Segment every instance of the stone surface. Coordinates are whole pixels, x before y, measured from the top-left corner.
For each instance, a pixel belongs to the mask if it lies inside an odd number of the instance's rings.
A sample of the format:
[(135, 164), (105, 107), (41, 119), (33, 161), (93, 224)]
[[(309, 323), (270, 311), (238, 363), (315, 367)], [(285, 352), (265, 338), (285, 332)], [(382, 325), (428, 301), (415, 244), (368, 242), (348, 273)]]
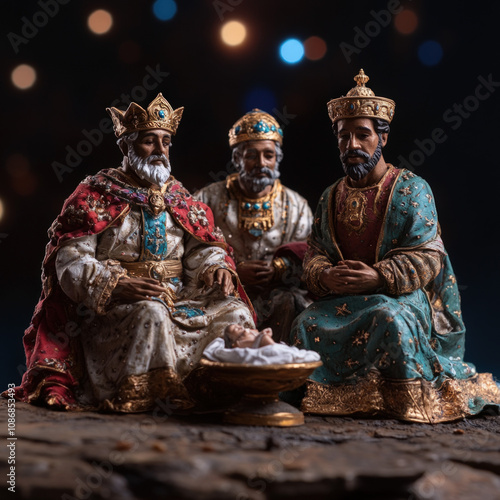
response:
[[(56, 412), (16, 402), (15, 441), (9, 441), (6, 400), (0, 398), (0, 434), (6, 444), (15, 442), (15, 499), (70, 500), (76, 499), (121, 500), (192, 499), (198, 500), (330, 499), (437, 500), (500, 499), (500, 416), (484, 416), (453, 423), (433, 425), (404, 423), (394, 420), (362, 419), (306, 416), (306, 425), (289, 428), (232, 426), (222, 423), (221, 414), (181, 416), (173, 415), (169, 406), (161, 402), (155, 412), (141, 414), (121, 415), (80, 412), (74, 413)], [(4, 478), (9, 471), (9, 449), (4, 444), (0, 472)], [(9, 485), (4, 483), (0, 498), (11, 498), (3, 493)]]

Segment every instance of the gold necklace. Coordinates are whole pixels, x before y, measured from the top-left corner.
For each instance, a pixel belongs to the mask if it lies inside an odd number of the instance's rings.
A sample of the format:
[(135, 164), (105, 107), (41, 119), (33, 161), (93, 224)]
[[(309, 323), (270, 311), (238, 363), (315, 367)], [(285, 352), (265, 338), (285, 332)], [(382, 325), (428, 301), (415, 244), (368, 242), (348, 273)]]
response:
[(246, 231), (257, 239), (274, 226), (274, 201), (281, 189), (281, 184), (279, 180), (275, 180), (274, 184), (270, 192), (262, 198), (250, 198), (246, 197), (238, 183), (238, 174), (231, 174), (228, 178), (227, 186), (229, 190), (238, 201), (238, 223), (239, 227)]

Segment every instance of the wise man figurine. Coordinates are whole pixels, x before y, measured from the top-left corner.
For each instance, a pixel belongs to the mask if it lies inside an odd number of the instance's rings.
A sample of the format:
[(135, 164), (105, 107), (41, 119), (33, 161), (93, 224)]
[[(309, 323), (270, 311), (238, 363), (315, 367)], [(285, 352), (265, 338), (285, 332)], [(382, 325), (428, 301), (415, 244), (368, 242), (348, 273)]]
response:
[(206, 205), (193, 199), (187, 190), (171, 174), (169, 151), (184, 108), (174, 110), (161, 93), (145, 109), (133, 102), (125, 111), (108, 107), (123, 158), (121, 167), (102, 170), (86, 178), (65, 202), (62, 211), (50, 228), (42, 275), (42, 294), (24, 338), (27, 370), (16, 392), (17, 399), (58, 409), (88, 409), (133, 412), (151, 410), (159, 401), (167, 398), (175, 408), (186, 410), (197, 404), (187, 382), (208, 343), (223, 334), (226, 325), (236, 323), (246, 328), (255, 328), (253, 311), (237, 276), (231, 251), (219, 229), (215, 227), (212, 213)]
[(328, 108), (345, 175), (325, 190), (319, 201), (304, 263), (305, 281), (317, 300), (296, 318), (292, 332), (292, 341), (296, 346), (318, 352), (323, 362), (306, 384), (302, 405), (305, 412), (333, 415), (384, 415), (404, 420), (433, 423), (453, 420), (477, 414), (490, 405), (499, 408), (500, 391), (491, 374), (477, 372), (473, 365), (464, 361), (465, 326), (462, 318), (457, 280), (442, 242), (434, 196), (426, 181), (412, 172), (386, 162), (383, 155), (395, 109), (394, 100), (375, 95), (366, 85), (369, 77), (361, 70), (355, 78), (357, 85), (344, 96), (328, 101)]
[(306, 239), (310, 232), (312, 221), (312, 213), (306, 199), (280, 182), (280, 165), (282, 158), (283, 131), (276, 119), (271, 115), (259, 109), (254, 109), (237, 120), (229, 131), (229, 144), (232, 149), (232, 163), (238, 172), (228, 175), (226, 180), (214, 183), (198, 191), (194, 195), (211, 207), (216, 222), (233, 248), (239, 276), (251, 299), (257, 315), (258, 329), (271, 328), (276, 341), (288, 341), (292, 320), (311, 302), (307, 290), (301, 281), (302, 261), (306, 247)]

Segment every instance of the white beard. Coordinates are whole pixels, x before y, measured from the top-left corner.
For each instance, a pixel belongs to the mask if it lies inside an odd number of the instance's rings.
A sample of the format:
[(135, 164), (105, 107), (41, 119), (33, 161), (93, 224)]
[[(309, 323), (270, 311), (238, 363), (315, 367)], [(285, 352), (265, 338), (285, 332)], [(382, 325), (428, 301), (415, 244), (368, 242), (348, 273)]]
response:
[[(164, 155), (152, 155), (146, 158), (142, 158), (137, 155), (132, 145), (130, 145), (128, 152), (128, 163), (131, 168), (138, 176), (138, 177), (151, 183), (157, 185), (161, 188), (166, 182), (170, 176), (171, 170), (171, 166), (168, 158)], [(156, 160), (161, 160), (162, 164), (153, 164), (151, 163)]]

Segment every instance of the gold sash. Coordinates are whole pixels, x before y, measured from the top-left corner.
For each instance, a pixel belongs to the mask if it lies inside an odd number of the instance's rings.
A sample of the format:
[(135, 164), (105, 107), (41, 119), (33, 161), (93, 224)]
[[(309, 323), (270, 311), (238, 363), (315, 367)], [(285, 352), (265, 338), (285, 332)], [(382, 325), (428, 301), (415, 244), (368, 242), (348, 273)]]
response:
[(156, 279), (161, 282), (165, 281), (169, 278), (182, 278), (183, 267), (181, 261), (172, 259), (168, 259), (161, 261), (150, 261), (128, 262), (123, 262), (119, 263), (128, 271), (129, 276), (138, 277), (143, 277)]

